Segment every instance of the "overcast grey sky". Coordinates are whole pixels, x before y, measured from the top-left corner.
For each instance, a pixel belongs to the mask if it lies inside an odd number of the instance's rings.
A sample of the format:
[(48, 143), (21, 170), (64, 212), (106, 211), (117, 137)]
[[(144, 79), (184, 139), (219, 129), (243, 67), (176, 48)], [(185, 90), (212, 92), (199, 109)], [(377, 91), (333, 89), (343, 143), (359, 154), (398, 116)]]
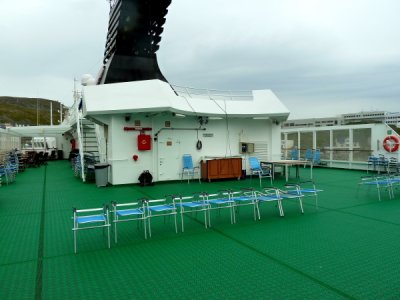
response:
[[(291, 112), (290, 118), (317, 117), (332, 116), (343, 113), (374, 110), (400, 111), (400, 17), (400, 0), (251, 0), (243, 1), (221, 0), (172, 0), (163, 33), (160, 49), (157, 53), (161, 70), (170, 83), (189, 87), (236, 90), (272, 89)], [(71, 106), (74, 77), (80, 79), (83, 74), (89, 73), (96, 75), (101, 66), (107, 30), (109, 5), (106, 0), (23, 0), (15, 1), (1, 0), (0, 18), (1, 41), (0, 70), (0, 96), (41, 97), (60, 101)]]

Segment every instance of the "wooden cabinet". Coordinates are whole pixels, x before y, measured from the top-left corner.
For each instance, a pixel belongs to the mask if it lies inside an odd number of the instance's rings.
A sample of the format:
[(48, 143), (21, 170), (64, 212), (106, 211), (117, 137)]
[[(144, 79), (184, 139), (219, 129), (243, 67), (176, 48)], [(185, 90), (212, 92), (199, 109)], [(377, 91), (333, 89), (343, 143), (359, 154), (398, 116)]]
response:
[(201, 160), (201, 173), (202, 179), (210, 181), (213, 179), (218, 179), (235, 178), (239, 179), (242, 175), (242, 158), (238, 157), (233, 157), (229, 158), (218, 158), (206, 160)]

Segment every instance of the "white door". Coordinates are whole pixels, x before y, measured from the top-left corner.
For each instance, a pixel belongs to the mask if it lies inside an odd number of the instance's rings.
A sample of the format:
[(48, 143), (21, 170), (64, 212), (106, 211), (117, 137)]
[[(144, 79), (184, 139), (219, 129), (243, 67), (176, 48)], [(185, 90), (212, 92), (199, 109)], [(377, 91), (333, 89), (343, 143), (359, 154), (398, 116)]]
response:
[(180, 175), (182, 166), (180, 150), (180, 140), (174, 137), (172, 133), (165, 137), (160, 137), (158, 140), (158, 177), (159, 181), (170, 180), (178, 180)]

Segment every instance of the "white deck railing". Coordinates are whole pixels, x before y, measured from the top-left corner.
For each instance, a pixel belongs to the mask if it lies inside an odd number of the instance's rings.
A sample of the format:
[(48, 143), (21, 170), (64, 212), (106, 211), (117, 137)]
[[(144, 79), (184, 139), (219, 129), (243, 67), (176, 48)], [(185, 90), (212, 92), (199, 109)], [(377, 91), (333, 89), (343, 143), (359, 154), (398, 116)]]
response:
[(242, 101), (246, 100), (250, 101), (253, 100), (253, 96), (252, 91), (227, 91), (221, 90), (203, 89), (173, 85), (171, 85), (175, 92), (180, 96), (192, 98), (202, 98), (210, 100), (232, 100), (230, 101), (238, 100)]

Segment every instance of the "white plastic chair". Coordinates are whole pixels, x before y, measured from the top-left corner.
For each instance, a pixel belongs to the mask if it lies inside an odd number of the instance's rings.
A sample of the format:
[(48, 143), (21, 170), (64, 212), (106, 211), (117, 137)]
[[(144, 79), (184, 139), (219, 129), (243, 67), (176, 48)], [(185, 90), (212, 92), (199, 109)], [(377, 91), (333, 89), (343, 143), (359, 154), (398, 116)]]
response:
[(72, 228), (74, 235), (74, 252), (77, 253), (77, 231), (80, 230), (99, 228), (107, 229), (108, 244), (108, 248), (110, 248), (110, 232), (109, 213), (109, 209), (107, 205), (105, 207), (99, 208), (81, 209), (79, 210), (75, 208), (73, 210), (73, 228)]

